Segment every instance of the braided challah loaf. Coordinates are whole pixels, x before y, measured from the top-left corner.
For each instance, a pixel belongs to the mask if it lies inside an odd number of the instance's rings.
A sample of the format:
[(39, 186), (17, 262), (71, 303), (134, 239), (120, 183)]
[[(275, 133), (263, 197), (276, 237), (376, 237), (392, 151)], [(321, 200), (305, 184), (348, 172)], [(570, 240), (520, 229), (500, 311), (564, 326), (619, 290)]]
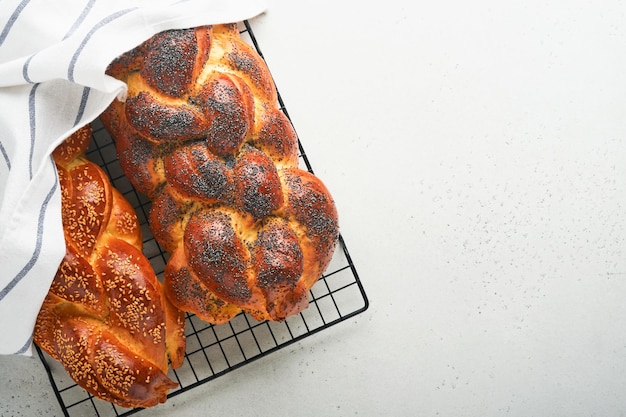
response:
[(242, 310), (259, 320), (281, 320), (308, 307), (308, 292), (327, 267), (338, 239), (338, 219), (333, 199), (321, 181), (310, 173), (298, 168), (298, 142), (291, 123), (279, 109), (276, 89), (264, 61), (240, 36), (235, 24), (162, 32), (110, 64), (108, 73), (128, 84), (127, 100), (114, 102), (100, 118), (115, 140), (121, 165), (134, 186), (152, 200), (150, 225), (155, 238), (171, 255), (167, 265), (164, 280), (167, 295), (177, 307), (192, 312), (210, 323), (224, 323)]
[(53, 157), (56, 163), (62, 192), (62, 218), (66, 243), (66, 253), (37, 318), (33, 340), (46, 352), (61, 363), (73, 379), (82, 387), (95, 396), (124, 407), (149, 407), (165, 401), (169, 390), (178, 385), (167, 377), (169, 356), (174, 368), (182, 364), (185, 346), (184, 331), (184, 313), (176, 309), (167, 299), (148, 260), (142, 253), (141, 231), (135, 213), (127, 201), (110, 183), (105, 173), (95, 164), (85, 159), (83, 154), (92, 136), (89, 124), (72, 135), (54, 151)]

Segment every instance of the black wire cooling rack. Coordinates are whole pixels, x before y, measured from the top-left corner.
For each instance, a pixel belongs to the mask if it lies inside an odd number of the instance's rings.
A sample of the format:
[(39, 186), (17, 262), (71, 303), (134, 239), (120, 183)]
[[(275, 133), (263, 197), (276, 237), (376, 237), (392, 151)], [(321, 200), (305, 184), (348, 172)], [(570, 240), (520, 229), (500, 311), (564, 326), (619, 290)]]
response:
[[(329, 267), (310, 292), (308, 309), (281, 322), (259, 322), (244, 313), (239, 314), (226, 324), (211, 325), (190, 314), (186, 318), (186, 336), (187, 344), (184, 363), (179, 369), (170, 370), (169, 376), (180, 385), (168, 394), (169, 398), (199, 386), (302, 339), (348, 319), (366, 310), (369, 303), (342, 235)], [(88, 157), (105, 169), (113, 184), (130, 202), (136, 210), (141, 225), (144, 238), (144, 251), (158, 275), (161, 279), (168, 257), (153, 238), (147, 223), (150, 202), (141, 194), (137, 193), (123, 173), (118, 161), (113, 141), (97, 119), (93, 124), (94, 131)], [(140, 412), (143, 409), (128, 409), (97, 399), (78, 386), (67, 374), (61, 365), (37, 348), (38, 353), (48, 374), (53, 389), (65, 416), (88, 417), (126, 416)], [(249, 23), (245, 20), (240, 27), (242, 37), (254, 46), (263, 57)], [(312, 172), (312, 167), (299, 141), (301, 166)], [(282, 110), (289, 117), (287, 110), (279, 94), (279, 102)]]

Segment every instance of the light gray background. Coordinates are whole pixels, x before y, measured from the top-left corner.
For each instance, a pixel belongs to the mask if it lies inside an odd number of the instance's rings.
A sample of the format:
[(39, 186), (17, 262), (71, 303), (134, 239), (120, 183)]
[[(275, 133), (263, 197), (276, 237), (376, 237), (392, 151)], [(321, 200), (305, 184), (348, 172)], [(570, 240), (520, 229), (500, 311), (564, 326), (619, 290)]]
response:
[[(250, 22), (314, 168), (333, 193), (340, 211), (342, 231), (371, 302), (367, 312), (169, 401), (167, 405), (139, 414), (148, 416), (196, 416), (199, 412), (232, 416), (620, 416), (626, 414), (626, 218), (626, 46), (625, 5), (619, 1), (387, 1), (269, 0), (268, 13)], [(59, 409), (38, 359), (0, 356), (0, 414), (4, 416), (60, 415)]]

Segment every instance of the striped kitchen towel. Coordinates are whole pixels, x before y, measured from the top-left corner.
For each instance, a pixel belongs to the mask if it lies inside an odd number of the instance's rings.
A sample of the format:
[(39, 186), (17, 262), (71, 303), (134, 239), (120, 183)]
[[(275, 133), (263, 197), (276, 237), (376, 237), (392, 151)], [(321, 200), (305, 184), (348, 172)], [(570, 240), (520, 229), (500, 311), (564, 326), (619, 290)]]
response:
[(32, 354), (32, 332), (38, 311), (65, 251), (61, 221), (59, 184), (51, 157), (52, 150), (71, 133), (93, 120), (118, 96), (123, 97), (126, 85), (105, 75), (105, 68), (112, 59), (142, 42), (159, 31), (219, 23), (237, 22), (254, 17), (265, 10), (265, 0), (54, 0), (1, 0), (0, 5), (0, 354)]

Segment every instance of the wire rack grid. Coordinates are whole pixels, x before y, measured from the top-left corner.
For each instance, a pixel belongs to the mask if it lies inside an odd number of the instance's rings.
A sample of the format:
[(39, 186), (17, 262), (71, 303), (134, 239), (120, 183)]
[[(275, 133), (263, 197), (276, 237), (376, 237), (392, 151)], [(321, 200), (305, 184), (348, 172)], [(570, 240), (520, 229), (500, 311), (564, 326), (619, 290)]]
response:
[[(212, 325), (204, 322), (192, 314), (187, 314), (185, 331), (187, 343), (184, 363), (179, 369), (170, 370), (169, 377), (180, 385), (169, 393), (168, 398), (173, 397), (210, 381), (269, 354), (348, 319), (366, 310), (369, 305), (367, 297), (343, 238), (340, 234), (339, 243), (329, 267), (309, 293), (309, 308), (281, 322), (259, 322), (244, 313), (239, 314), (226, 324)], [(140, 222), (144, 238), (144, 253), (149, 259), (157, 275), (161, 280), (168, 257), (153, 238), (147, 222), (150, 201), (134, 189), (120, 167), (113, 140), (97, 119), (93, 124), (94, 131), (92, 143), (87, 153), (88, 158), (103, 167), (114, 185), (134, 207)], [(48, 374), (53, 390), (65, 416), (88, 417), (126, 416), (142, 412), (140, 408), (128, 409), (97, 399), (78, 386), (67, 374), (61, 365), (38, 348), (38, 353)], [(248, 20), (240, 24), (241, 35), (263, 56)], [(312, 172), (312, 167), (299, 140), (301, 167)], [(279, 103), (283, 112), (289, 117), (287, 110), (279, 93)]]

